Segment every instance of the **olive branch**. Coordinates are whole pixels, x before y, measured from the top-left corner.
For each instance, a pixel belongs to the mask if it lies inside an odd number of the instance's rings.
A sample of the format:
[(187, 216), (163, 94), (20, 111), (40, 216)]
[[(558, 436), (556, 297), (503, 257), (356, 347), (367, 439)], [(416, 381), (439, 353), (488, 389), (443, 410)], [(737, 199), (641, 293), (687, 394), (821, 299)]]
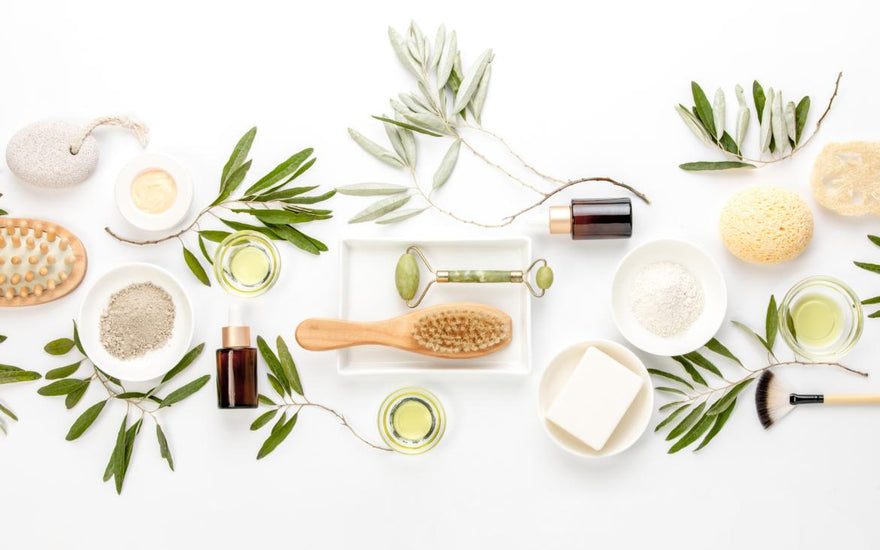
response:
[[(305, 195), (319, 186), (289, 187), (293, 182), (310, 168), (315, 162), (312, 148), (304, 149), (292, 155), (236, 197), (231, 197), (243, 182), (253, 162), (248, 158), (257, 130), (255, 126), (244, 134), (237, 143), (223, 169), (218, 194), (214, 201), (198, 213), (193, 221), (178, 232), (157, 239), (139, 240), (122, 237), (108, 227), (104, 230), (118, 241), (134, 245), (152, 245), (176, 239), (182, 246), (185, 263), (198, 280), (207, 286), (211, 286), (210, 280), (198, 257), (184, 243), (183, 237), (192, 231), (196, 233), (199, 250), (210, 266), (213, 260), (205, 241), (220, 243), (232, 233), (225, 231), (203, 229), (201, 223), (208, 215), (215, 218), (234, 231), (247, 230), (256, 231), (273, 240), (283, 240), (304, 251), (316, 255), (329, 250), (324, 243), (304, 233), (295, 227), (300, 224), (332, 218), (332, 211), (305, 206), (325, 201), (335, 194), (335, 189), (319, 195)], [(253, 219), (254, 224), (247, 224), (218, 215), (218, 211), (247, 216)]]
[[(210, 375), (204, 375), (176, 388), (160, 398), (157, 394), (165, 389), (167, 384), (195, 361), (204, 349), (204, 343), (197, 346), (185, 354), (176, 365), (166, 372), (158, 384), (144, 392), (127, 390), (120, 380), (106, 373), (93, 363), (83, 350), (75, 322), (72, 338), (60, 338), (47, 343), (43, 350), (54, 356), (66, 356), (75, 348), (82, 356), (71, 364), (53, 369), (46, 373), (45, 378), (53, 381), (37, 390), (41, 396), (65, 396), (65, 407), (72, 410), (82, 399), (94, 381), (107, 395), (83, 411), (70, 427), (65, 439), (70, 442), (78, 439), (93, 425), (108, 404), (116, 402), (125, 403), (125, 410), (103, 478), (105, 482), (114, 477), (117, 494), (121, 493), (136, 441), (146, 417), (155, 424), (160, 456), (166, 460), (170, 469), (174, 471), (174, 462), (167, 438), (159, 420), (160, 412), (182, 401), (199, 391), (210, 379)], [(89, 369), (83, 378), (72, 377), (83, 368)], [(130, 415), (137, 419), (129, 424)]]
[(361, 435), (347, 420), (341, 413), (325, 405), (313, 402), (306, 398), (298, 370), (287, 345), (281, 336), (276, 338), (277, 355), (262, 337), (257, 336), (257, 347), (266, 364), (269, 371), (267, 375), (270, 384), (277, 395), (278, 402), (263, 394), (259, 394), (259, 404), (269, 409), (255, 419), (250, 427), (250, 431), (256, 431), (270, 423), (280, 412), (281, 415), (272, 427), (269, 435), (258, 451), (257, 460), (262, 459), (273, 451), (289, 436), (297, 422), (299, 413), (304, 409), (313, 408), (326, 412), (335, 417), (356, 438), (371, 448), (384, 451), (392, 451), (388, 447), (373, 443)]
[[(37, 380), (42, 377), (40, 373), (33, 371), (29, 371), (12, 365), (0, 364), (0, 385), (10, 384)], [(0, 430), (5, 436), (7, 433), (7, 426), (2, 415), (6, 416), (13, 421), (19, 420), (16, 414), (9, 408), (0, 402)], [(4, 335), (0, 335), (0, 343), (5, 342), (8, 338)]]
[[(455, 31), (447, 33), (444, 25), (438, 29), (433, 47), (417, 25), (413, 21), (405, 37), (391, 27), (388, 32), (392, 47), (401, 63), (416, 79), (418, 92), (399, 94), (397, 99), (390, 99), (392, 115), (372, 116), (382, 124), (392, 149), (382, 146), (353, 129), (348, 129), (350, 137), (366, 152), (390, 166), (408, 172), (412, 184), (360, 183), (338, 187), (337, 192), (347, 195), (372, 197), (385, 196), (351, 217), (348, 223), (374, 222), (380, 224), (398, 223), (431, 209), (457, 221), (481, 227), (501, 227), (509, 225), (521, 215), (538, 207), (563, 190), (582, 183), (603, 182), (625, 189), (648, 204), (648, 197), (629, 185), (609, 177), (587, 177), (568, 179), (552, 176), (530, 164), (504, 138), (482, 126), (482, 112), (486, 100), (494, 55), (491, 49), (484, 51), (465, 72)], [(534, 202), (496, 222), (483, 222), (465, 218), (442, 206), (434, 197), (452, 176), (462, 147), (475, 157), (507, 178), (538, 196)], [(415, 134), (435, 138), (452, 138), (451, 143), (434, 175), (430, 187), (421, 185), (417, 172), (417, 147)], [(514, 174), (510, 169), (492, 160), (473, 143), (469, 136), (475, 132), (502, 145), (511, 158), (545, 186), (539, 187)], [(419, 205), (402, 208), (416, 198)]]
[[(733, 325), (746, 332), (762, 346), (768, 355), (768, 365), (753, 369), (748, 367), (724, 345), (714, 337), (704, 346), (705, 350), (725, 360), (739, 371), (737, 377), (730, 379), (708, 358), (709, 354), (700, 350), (680, 356), (671, 357), (684, 372), (678, 373), (660, 369), (648, 369), (653, 376), (672, 382), (675, 386), (659, 386), (654, 389), (661, 393), (673, 396), (674, 400), (659, 407), (661, 413), (669, 411), (655, 428), (655, 432), (671, 427), (666, 436), (666, 441), (675, 441), (667, 452), (675, 453), (689, 446), (702, 437), (702, 441), (694, 450), (700, 450), (711, 442), (724, 427), (736, 406), (738, 397), (762, 372), (780, 366), (795, 365), (804, 367), (819, 366), (831, 366), (862, 376), (869, 376), (864, 372), (856, 370), (837, 362), (812, 362), (798, 359), (780, 360), (774, 350), (779, 327), (779, 312), (775, 298), (771, 296), (767, 309), (763, 337), (741, 322), (733, 321)], [(720, 380), (721, 384), (710, 384), (702, 372), (710, 373), (714, 379)]]
[[(853, 263), (858, 267), (867, 271), (880, 274), (880, 265), (876, 264), (857, 261)], [(880, 304), (880, 296), (876, 296), (862, 301), (862, 305), (875, 305)], [(875, 245), (880, 246), (880, 236), (872, 235), (868, 235), (868, 239)], [(868, 315), (867, 318), (876, 318), (880, 317), (880, 309)]]

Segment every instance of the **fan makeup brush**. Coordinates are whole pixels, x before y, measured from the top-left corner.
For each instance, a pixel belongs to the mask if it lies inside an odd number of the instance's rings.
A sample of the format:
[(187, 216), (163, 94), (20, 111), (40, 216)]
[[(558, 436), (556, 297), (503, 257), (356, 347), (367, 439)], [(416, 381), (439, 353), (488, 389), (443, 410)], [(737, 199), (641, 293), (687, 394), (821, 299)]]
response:
[(769, 428), (790, 412), (797, 406), (807, 404), (880, 404), (880, 394), (803, 394), (793, 393), (780, 382), (770, 370), (763, 372), (759, 380), (755, 396), (756, 409), (761, 423), (765, 429)]

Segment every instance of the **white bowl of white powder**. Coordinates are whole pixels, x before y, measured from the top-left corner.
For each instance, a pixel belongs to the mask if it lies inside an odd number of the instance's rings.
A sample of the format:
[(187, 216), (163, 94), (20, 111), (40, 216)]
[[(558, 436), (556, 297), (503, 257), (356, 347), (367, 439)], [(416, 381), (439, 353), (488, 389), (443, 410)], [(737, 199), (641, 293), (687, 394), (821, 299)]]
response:
[(727, 291), (723, 275), (717, 264), (702, 250), (693, 244), (679, 240), (666, 239), (648, 242), (631, 251), (618, 266), (612, 289), (612, 314), (617, 328), (630, 343), (648, 353), (666, 356), (682, 355), (698, 349), (714, 337), (725, 317), (727, 305)]

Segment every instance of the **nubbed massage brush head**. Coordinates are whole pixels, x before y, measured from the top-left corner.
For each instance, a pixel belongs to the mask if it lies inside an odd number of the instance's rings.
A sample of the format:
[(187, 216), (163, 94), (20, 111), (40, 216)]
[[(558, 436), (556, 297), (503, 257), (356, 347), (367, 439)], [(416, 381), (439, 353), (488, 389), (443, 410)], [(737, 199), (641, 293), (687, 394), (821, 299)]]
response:
[(0, 218), (0, 307), (13, 307), (43, 304), (65, 296), (74, 290), (82, 281), (87, 269), (87, 256), (82, 242), (68, 230), (56, 224), (39, 220), (20, 218)]

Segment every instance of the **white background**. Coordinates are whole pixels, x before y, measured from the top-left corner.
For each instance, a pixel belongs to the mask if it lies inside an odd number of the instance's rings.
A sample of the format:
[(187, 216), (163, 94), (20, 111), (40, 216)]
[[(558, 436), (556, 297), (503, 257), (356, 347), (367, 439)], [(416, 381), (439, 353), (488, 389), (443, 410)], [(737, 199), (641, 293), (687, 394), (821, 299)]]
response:
[[(448, 0), (420, 8), (411, 2), (308, 3), (281, 2), (11, 2), (0, 16), (0, 49), (3, 59), (0, 143), (27, 123), (51, 117), (83, 123), (95, 116), (120, 113), (143, 118), (153, 130), (149, 151), (173, 154), (193, 170), (197, 205), (211, 201), (223, 164), (239, 135), (256, 123), (254, 177), (300, 148), (314, 146), (320, 159), (303, 181), (331, 186), (366, 181), (406, 182), (404, 176), (370, 158), (347, 138), (347, 125), (384, 141), (369, 115), (387, 111), (387, 98), (414, 87), (387, 44), (386, 25), (404, 28), (414, 17), (432, 38), (439, 22), (457, 30), (466, 65), (488, 46), (497, 52), (483, 123), (505, 136), (537, 165), (562, 177), (611, 174), (649, 193), (653, 206), (636, 205), (636, 230), (632, 241), (572, 242), (564, 237), (536, 237), (533, 249), (556, 265), (557, 286), (534, 306), (534, 371), (524, 378), (449, 375), (340, 378), (333, 355), (293, 350), (311, 397), (335, 406), (372, 437), (376, 408), (387, 393), (406, 383), (422, 384), (440, 394), (453, 421), (440, 447), (420, 458), (389, 455), (366, 448), (320, 412), (306, 412), (288, 441), (263, 462), (253, 460), (265, 434), (249, 433), (252, 412), (217, 412), (212, 386), (164, 416), (178, 471), (169, 472), (148, 429), (137, 446), (122, 497), (101, 480), (122, 407), (106, 411), (89, 433), (74, 444), (63, 439), (76, 414), (65, 410), (60, 399), (38, 397), (35, 384), (2, 387), (2, 399), (22, 418), (0, 442), (0, 544), (3, 548), (216, 547), (508, 547), (795, 547), (873, 548), (878, 534), (878, 409), (801, 409), (766, 434), (757, 422), (748, 392), (723, 433), (706, 450), (667, 456), (663, 439), (648, 432), (631, 451), (607, 461), (585, 462), (562, 452), (544, 434), (535, 413), (537, 380), (552, 355), (575, 341), (604, 337), (622, 341), (612, 324), (607, 296), (616, 263), (632, 246), (660, 236), (684, 237), (699, 244), (721, 263), (729, 284), (729, 318), (761, 326), (767, 299), (807, 275), (828, 274), (843, 278), (865, 297), (878, 294), (880, 279), (851, 266), (852, 259), (877, 260), (880, 254), (864, 237), (880, 230), (875, 219), (841, 219), (813, 205), (817, 232), (806, 254), (789, 264), (770, 267), (744, 265), (725, 252), (716, 230), (719, 209), (730, 194), (750, 184), (779, 184), (808, 196), (811, 164), (824, 142), (877, 138), (876, 3), (839, 1), (816, 8), (800, 2), (674, 3), (483, 3)], [(676, 102), (689, 102), (689, 81), (696, 78), (710, 93), (758, 80), (782, 89), (788, 98), (811, 94), (816, 121), (840, 69), (844, 72), (840, 95), (818, 138), (793, 161), (734, 176), (684, 174), (676, 164), (716, 156), (696, 142), (672, 110)], [(186, 377), (211, 372), (228, 299), (219, 288), (203, 288), (187, 272), (175, 243), (140, 249), (115, 243), (101, 231), (105, 224), (126, 231), (111, 199), (115, 175), (139, 148), (123, 130), (99, 130), (101, 161), (91, 180), (67, 193), (41, 194), (22, 185), (3, 167), (0, 204), (15, 214), (59, 221), (84, 239), (91, 259), (86, 285), (108, 268), (132, 260), (155, 262), (183, 279), (196, 305), (196, 339), (209, 349)], [(309, 316), (332, 316), (337, 310), (337, 246), (318, 259), (285, 247), (283, 279), (271, 293), (248, 304), (254, 333), (291, 337), (296, 323)], [(0, 311), (1, 361), (44, 371), (64, 363), (40, 351), (47, 340), (67, 334), (83, 290), (48, 306)], [(439, 201), (489, 220), (533, 199), (465, 155)], [(521, 233), (522, 226), (489, 233), (428, 214), (399, 227), (347, 226), (344, 221), (366, 202), (341, 196), (331, 202), (338, 218), (309, 228), (332, 246), (342, 236), (480, 236)], [(822, 368), (788, 375), (804, 391), (880, 391), (880, 382)], [(848, 364), (876, 372), (878, 321), (871, 321)], [(720, 338), (756, 367), (763, 359), (753, 343), (726, 326)], [(430, 178), (442, 152), (441, 144), (421, 147), (423, 178)], [(556, 200), (620, 194), (611, 188), (582, 187)], [(79, 409), (101, 395), (94, 387)], [(653, 366), (669, 361), (642, 355)]]

